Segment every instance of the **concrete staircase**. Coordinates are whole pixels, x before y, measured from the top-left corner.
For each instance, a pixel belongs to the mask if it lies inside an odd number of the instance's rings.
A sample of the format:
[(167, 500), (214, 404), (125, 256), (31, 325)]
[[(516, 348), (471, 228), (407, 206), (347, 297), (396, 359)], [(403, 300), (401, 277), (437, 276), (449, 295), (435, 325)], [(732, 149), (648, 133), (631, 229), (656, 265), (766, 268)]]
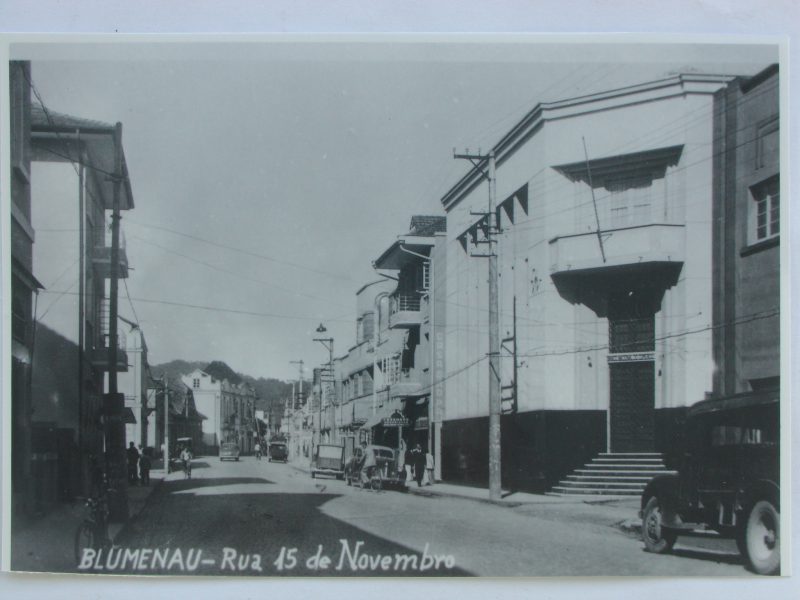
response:
[(647, 483), (655, 476), (674, 472), (666, 469), (661, 453), (601, 453), (589, 463), (578, 469), (554, 486), (548, 495), (570, 497), (605, 497), (640, 496)]

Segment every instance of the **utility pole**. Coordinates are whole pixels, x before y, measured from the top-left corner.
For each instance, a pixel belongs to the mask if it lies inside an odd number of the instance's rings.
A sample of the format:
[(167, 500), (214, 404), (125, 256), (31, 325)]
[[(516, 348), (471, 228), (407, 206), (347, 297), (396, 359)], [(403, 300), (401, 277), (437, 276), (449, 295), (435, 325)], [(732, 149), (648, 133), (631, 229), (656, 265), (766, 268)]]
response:
[(499, 231), (496, 209), (496, 164), (494, 151), (490, 151), (488, 155), (472, 154), (468, 151), (462, 154), (454, 154), (454, 158), (469, 160), (488, 182), (489, 194), (487, 213), (471, 213), (483, 217), (485, 239), (475, 241), (487, 244), (488, 252), (484, 254), (473, 254), (472, 256), (488, 258), (489, 324), (489, 482), (490, 500), (501, 500), (501, 414), (502, 410), (499, 360), (500, 348), (498, 300), (498, 276), (497, 243), (495, 236)]
[[(331, 337), (327, 338), (313, 338), (313, 340), (321, 343), (329, 351), (329, 360), (328, 373), (330, 378), (328, 382), (332, 385), (333, 395), (331, 402), (332, 406), (331, 415), (332, 425), (331, 430), (332, 441), (336, 441), (335, 420), (336, 394), (335, 381), (333, 369), (333, 350), (334, 338)], [(328, 331), (321, 323), (317, 329), (317, 333), (324, 333)], [(320, 439), (322, 427), (321, 422), (322, 412), (321, 408), (322, 402), (320, 397)]]
[(168, 427), (169, 405), (169, 391), (168, 378), (165, 372), (163, 379), (163, 401), (164, 425), (163, 423), (164, 431), (164, 447), (163, 456), (165, 477), (169, 472), (169, 442)]

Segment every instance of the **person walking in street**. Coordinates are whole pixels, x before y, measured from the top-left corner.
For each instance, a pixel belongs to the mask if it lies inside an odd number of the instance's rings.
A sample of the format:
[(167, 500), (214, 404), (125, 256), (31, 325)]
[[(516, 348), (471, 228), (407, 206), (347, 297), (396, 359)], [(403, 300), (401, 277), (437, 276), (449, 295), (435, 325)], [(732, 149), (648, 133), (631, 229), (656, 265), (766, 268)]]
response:
[(257, 460), (261, 460), (262, 456), (260, 443), (257, 441), (254, 448), (255, 452), (255, 457), (256, 455)]
[(126, 452), (127, 456), (128, 476), (128, 482), (132, 485), (136, 484), (138, 480), (138, 473), (140, 453), (136, 448), (134, 442), (130, 442), (129, 446)]
[(184, 446), (180, 454), (180, 458), (182, 462), (184, 470), (185, 478), (191, 479), (191, 464), (192, 456), (191, 452), (188, 447)]
[(141, 484), (149, 486), (150, 480), (151, 459), (148, 451), (142, 450), (139, 460), (139, 468)]
[(426, 485), (431, 486), (434, 482), (434, 458), (430, 451), (425, 454), (426, 466), (426, 474), (427, 478)]
[(413, 458), (412, 462), (414, 471), (414, 476), (419, 488), (422, 486), (422, 481), (425, 471), (426, 462), (425, 461), (425, 456), (422, 452), (421, 446), (417, 444), (412, 452)]

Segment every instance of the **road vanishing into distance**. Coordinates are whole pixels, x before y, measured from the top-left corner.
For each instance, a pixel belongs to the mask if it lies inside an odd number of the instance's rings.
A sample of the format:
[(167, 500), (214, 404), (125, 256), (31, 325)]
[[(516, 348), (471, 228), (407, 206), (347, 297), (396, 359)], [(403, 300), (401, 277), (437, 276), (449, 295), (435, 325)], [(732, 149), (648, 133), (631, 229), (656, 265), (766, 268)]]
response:
[(143, 511), (124, 528), (113, 550), (85, 558), (75, 571), (86, 573), (131, 574), (282, 576), (622, 576), (748, 576), (734, 545), (726, 540), (697, 541), (680, 539), (673, 554), (660, 556), (644, 552), (641, 540), (592, 516), (592, 509), (584, 503), (502, 506), (460, 498), (421, 495), (392, 491), (376, 492), (348, 486), (338, 479), (316, 478), (293, 466), (244, 456), (237, 462), (222, 462), (216, 457), (196, 457), (191, 480), (173, 472), (153, 491)]

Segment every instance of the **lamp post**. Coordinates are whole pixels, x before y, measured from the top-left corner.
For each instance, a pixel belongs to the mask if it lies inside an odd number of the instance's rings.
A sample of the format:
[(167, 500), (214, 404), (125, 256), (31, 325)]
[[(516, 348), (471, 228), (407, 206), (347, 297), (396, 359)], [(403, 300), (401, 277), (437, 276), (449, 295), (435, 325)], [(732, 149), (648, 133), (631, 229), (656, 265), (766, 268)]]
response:
[[(335, 382), (333, 379), (333, 354), (334, 340), (331, 336), (327, 338), (313, 338), (313, 340), (321, 343), (329, 352), (329, 364), (328, 369), (333, 387), (333, 398), (331, 402), (335, 407), (336, 403), (336, 395)], [(322, 421), (322, 398), (320, 398), (319, 417), (319, 422), (318, 445), (321, 441)], [(316, 330), (317, 333), (326, 333), (327, 331), (326, 327), (321, 323)], [(335, 440), (335, 418), (332, 430), (332, 434)]]

